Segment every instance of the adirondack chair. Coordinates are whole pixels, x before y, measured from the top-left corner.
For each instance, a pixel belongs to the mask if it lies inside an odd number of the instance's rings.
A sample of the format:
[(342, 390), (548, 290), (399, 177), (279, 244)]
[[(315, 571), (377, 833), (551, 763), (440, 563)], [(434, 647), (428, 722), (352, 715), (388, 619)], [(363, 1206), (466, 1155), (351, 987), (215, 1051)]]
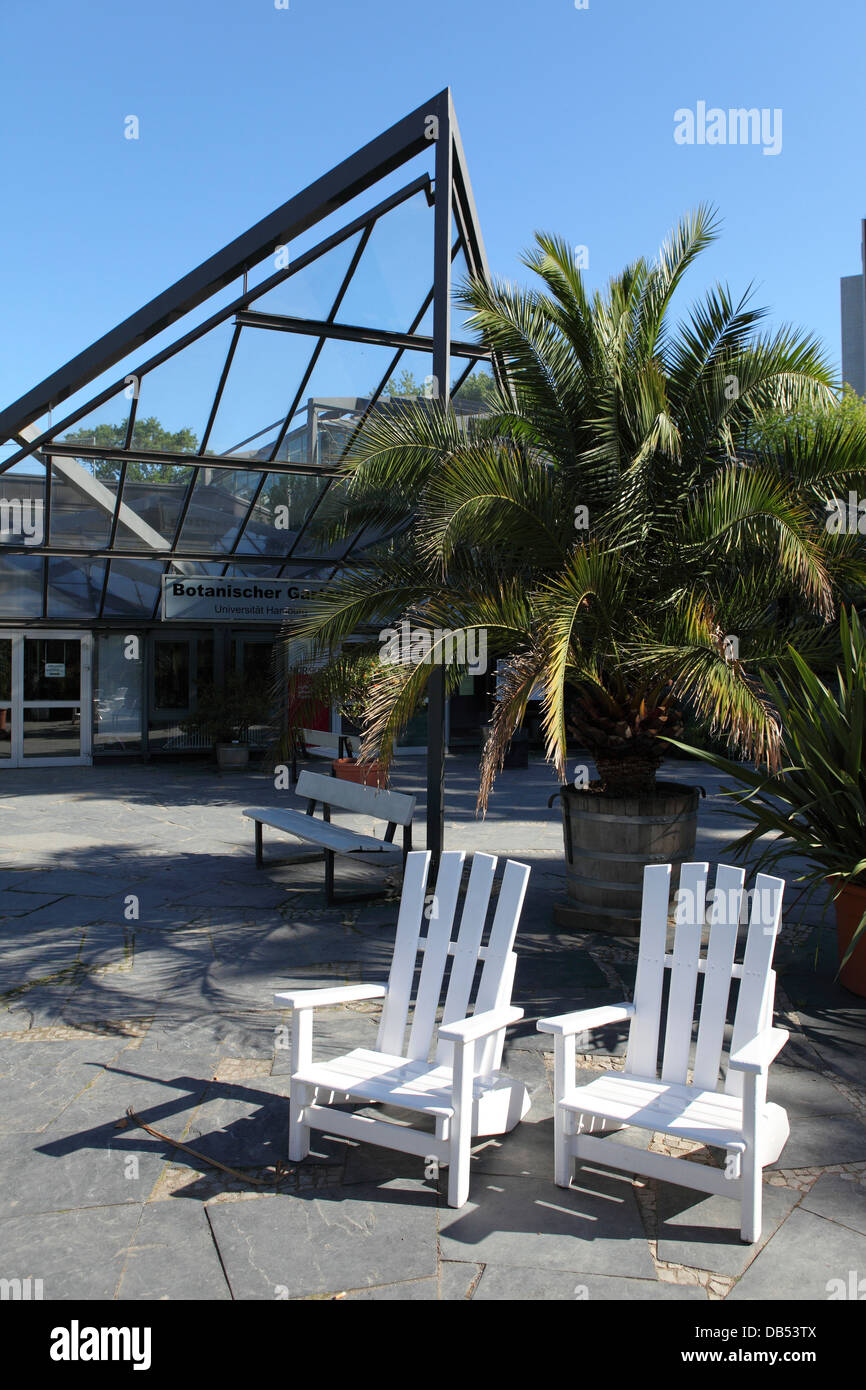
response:
[[(644, 871), (640, 942), (634, 1002), (591, 1009), (539, 1021), (538, 1028), (555, 1039), (555, 1183), (569, 1187), (575, 1159), (587, 1160), (736, 1199), (741, 1203), (741, 1239), (755, 1243), (761, 1232), (762, 1168), (775, 1162), (788, 1139), (789, 1127), (786, 1110), (766, 1100), (768, 1067), (788, 1038), (787, 1031), (772, 1026), (775, 986), (772, 958), (782, 910), (783, 880), (758, 874), (742, 963), (735, 963), (738, 929), (744, 907), (744, 870), (719, 865), (715, 892), (707, 896), (708, 863), (683, 864), (677, 900), (673, 953), (666, 952), (671, 865), (650, 865)], [(575, 1036), (587, 1030), (626, 1021), (631, 1025), (624, 1071), (603, 1073), (584, 1086), (575, 1085)], [(726, 1149), (724, 1170), (665, 1155), (622, 1148), (598, 1136), (633, 1125)], [(740, 981), (724, 1086), (720, 1088), (720, 1068), (731, 979)], [(660, 1076), (657, 1069), (665, 971), (671, 972)], [(692, 1075), (689, 1066), (698, 975), (704, 975)], [(709, 920), (707, 953), (701, 957), (702, 931)]]
[[(407, 856), (394, 950), (388, 983), (279, 992), (274, 1003), (293, 1010), (290, 1101), (289, 1159), (297, 1163), (309, 1154), (311, 1128), (372, 1143), (449, 1164), (448, 1203), (460, 1208), (468, 1198), (471, 1138), (502, 1133), (512, 1129), (529, 1109), (529, 1096), (523, 1083), (499, 1074), (506, 1027), (523, 1017), (523, 1010), (510, 1005), (516, 961), (513, 945), (530, 869), (509, 859), (505, 866), (492, 925), (484, 943), (484, 926), (498, 860), (483, 852), (474, 855), (457, 936), (451, 940), (465, 858), (462, 850), (442, 853), (432, 905), (425, 909), (430, 852), (414, 851)], [(329, 1061), (312, 1061), (312, 1027), (315, 1008), (377, 997), (385, 1000), (375, 1050), (359, 1048)], [(435, 1118), (435, 1133), (334, 1108), (349, 1101), (386, 1104)], [(449, 954), (453, 959), (439, 1027), (436, 1018)], [(410, 1023), (409, 1014), (417, 956), (421, 955), (420, 972)], [(478, 960), (483, 961), (471, 1015), (469, 1009)]]

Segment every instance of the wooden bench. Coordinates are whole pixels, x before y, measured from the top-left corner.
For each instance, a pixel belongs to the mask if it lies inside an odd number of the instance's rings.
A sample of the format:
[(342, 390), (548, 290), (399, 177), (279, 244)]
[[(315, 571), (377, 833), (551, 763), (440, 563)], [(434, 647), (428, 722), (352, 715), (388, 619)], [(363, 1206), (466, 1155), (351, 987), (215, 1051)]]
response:
[[(338, 900), (334, 892), (334, 860), (337, 853), (380, 865), (405, 859), (412, 847), (412, 822), (416, 801), (414, 796), (371, 788), (304, 770), (298, 780), (296, 790), (299, 796), (309, 799), (306, 811), (275, 808), (247, 808), (242, 814), (255, 822), (256, 867), (264, 867), (262, 833), (264, 825), (292, 835), (323, 850), (325, 859), (325, 882), (327, 903), (332, 904)], [(387, 822), (387, 827), (383, 839), (345, 827), (331, 824), (330, 817), (333, 808)], [(379, 896), (376, 892), (339, 895), (341, 900), (358, 900)], [(402, 849), (393, 843), (397, 825), (404, 827)], [(317, 819), (314, 814), (317, 802), (322, 805), (322, 817)]]

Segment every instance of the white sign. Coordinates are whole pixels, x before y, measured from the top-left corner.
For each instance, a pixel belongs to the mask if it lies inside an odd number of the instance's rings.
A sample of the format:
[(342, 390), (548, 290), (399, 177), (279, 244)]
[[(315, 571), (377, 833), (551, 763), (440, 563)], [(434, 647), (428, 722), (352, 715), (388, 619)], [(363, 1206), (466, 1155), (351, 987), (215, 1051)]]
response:
[(44, 674), (46, 678), (65, 678), (66, 672), (66, 667), (65, 663), (52, 663), (46, 662), (44, 666)]
[(171, 575), (162, 577), (162, 617), (163, 621), (206, 622), (260, 622), (279, 625), (284, 619), (302, 614), (312, 598), (323, 592), (323, 587), (310, 587), (294, 580), (279, 579), (189, 577)]

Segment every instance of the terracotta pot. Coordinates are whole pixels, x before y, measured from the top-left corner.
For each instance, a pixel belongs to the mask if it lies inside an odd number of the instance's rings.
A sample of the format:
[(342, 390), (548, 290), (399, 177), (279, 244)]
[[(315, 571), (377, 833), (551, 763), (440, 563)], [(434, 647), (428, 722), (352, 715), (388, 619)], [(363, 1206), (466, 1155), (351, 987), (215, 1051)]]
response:
[(377, 762), (361, 763), (352, 758), (340, 758), (332, 762), (332, 768), (336, 777), (345, 780), (377, 788), (385, 788), (387, 784), (387, 773), (384, 767)]
[[(837, 926), (838, 957), (841, 962), (866, 909), (866, 887), (849, 884), (842, 891), (835, 903)], [(861, 997), (866, 997), (866, 931), (865, 929), (853, 953), (839, 975), (839, 982), (851, 992)]]

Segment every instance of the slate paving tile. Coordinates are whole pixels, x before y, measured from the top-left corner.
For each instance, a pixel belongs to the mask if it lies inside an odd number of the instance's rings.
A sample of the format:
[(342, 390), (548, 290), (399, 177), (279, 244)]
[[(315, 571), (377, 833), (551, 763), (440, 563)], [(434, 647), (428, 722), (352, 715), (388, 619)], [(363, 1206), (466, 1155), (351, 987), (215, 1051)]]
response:
[(633, 1278), (593, 1273), (578, 1273), (544, 1269), (486, 1266), (473, 1296), (473, 1301), (513, 1300), (526, 1301), (568, 1301), (592, 1303), (599, 1301), (649, 1300), (656, 1301), (709, 1301), (706, 1289), (696, 1285), (680, 1285), (652, 1278)]
[(614, 1268), (624, 1274), (648, 1278), (655, 1274), (630, 1178), (581, 1167), (570, 1190), (556, 1188), (549, 1178), (479, 1174), (471, 1185), (469, 1203), (461, 1210), (446, 1209), (440, 1212), (440, 1250), (445, 1259), (469, 1259), (489, 1265), (526, 1266), (602, 1273)]
[(783, 1065), (776, 1062), (769, 1072), (768, 1099), (786, 1108), (792, 1122), (797, 1117), (847, 1114), (854, 1113), (854, 1106), (838, 1089), (828, 1077), (802, 1067)]
[(814, 1213), (866, 1236), (866, 1182), (853, 1180), (848, 1174), (823, 1174), (801, 1200), (800, 1208)]
[(179, 1199), (150, 1202), (143, 1207), (133, 1240), (127, 1251), (117, 1292), (117, 1299), (142, 1301), (203, 1299), (209, 1301), (229, 1301), (231, 1296), (219, 1259), (203, 1203)]
[(20, 1136), (0, 1136), (0, 1217), (92, 1207), (142, 1203), (150, 1194), (164, 1164), (161, 1146), (142, 1132), (118, 1132), (113, 1125), (96, 1126), (82, 1133), (63, 1131), (62, 1118), (21, 1148)]
[(792, 1169), (866, 1160), (866, 1126), (853, 1114), (847, 1115), (803, 1116), (792, 1120), (790, 1136), (780, 1156), (770, 1169)]
[(348, 1291), (345, 1295), (345, 1301), (462, 1301), (468, 1298), (482, 1270), (482, 1266), (468, 1263), (442, 1261), (438, 1277), (389, 1284), (369, 1289)]
[(288, 1103), (284, 1079), (265, 1076), (231, 1083), (213, 1083), (192, 1118), (185, 1141), (203, 1155), (234, 1167), (254, 1167), (272, 1165), (286, 1159), (288, 1140)]
[(224, 1268), (235, 1299), (297, 1298), (429, 1277), (436, 1275), (436, 1199), (415, 1184), (396, 1179), (387, 1189), (366, 1187), (304, 1195), (260, 1197), (241, 1201), (209, 1203), (208, 1214)]
[(121, 1049), (121, 1040), (71, 1042), (21, 1041), (0, 1038), (0, 1134), (43, 1130), (81, 1093), (97, 1079), (103, 1066), (114, 1058)]
[(114, 1298), (124, 1265), (125, 1253), (138, 1225), (141, 1208), (137, 1205), (94, 1207), (90, 1209), (13, 1217), (0, 1221), (0, 1237), (4, 1277), (38, 1278), (43, 1281), (42, 1293), (45, 1300), (104, 1300)]
[(657, 1186), (658, 1258), (666, 1262), (682, 1264), (728, 1276), (739, 1276), (766, 1245), (799, 1200), (799, 1192), (790, 1189), (763, 1184), (763, 1227), (760, 1241), (753, 1245), (744, 1244), (740, 1238), (740, 1202), (715, 1195), (702, 1196), (699, 1192), (663, 1182)]
[[(855, 1271), (855, 1287), (866, 1271), (866, 1236), (806, 1210), (794, 1210), (727, 1296), (727, 1301), (766, 1300), (827, 1301), (833, 1293), (838, 1298), (851, 1298), (850, 1275)], [(863, 1298), (863, 1286), (856, 1297)]]

